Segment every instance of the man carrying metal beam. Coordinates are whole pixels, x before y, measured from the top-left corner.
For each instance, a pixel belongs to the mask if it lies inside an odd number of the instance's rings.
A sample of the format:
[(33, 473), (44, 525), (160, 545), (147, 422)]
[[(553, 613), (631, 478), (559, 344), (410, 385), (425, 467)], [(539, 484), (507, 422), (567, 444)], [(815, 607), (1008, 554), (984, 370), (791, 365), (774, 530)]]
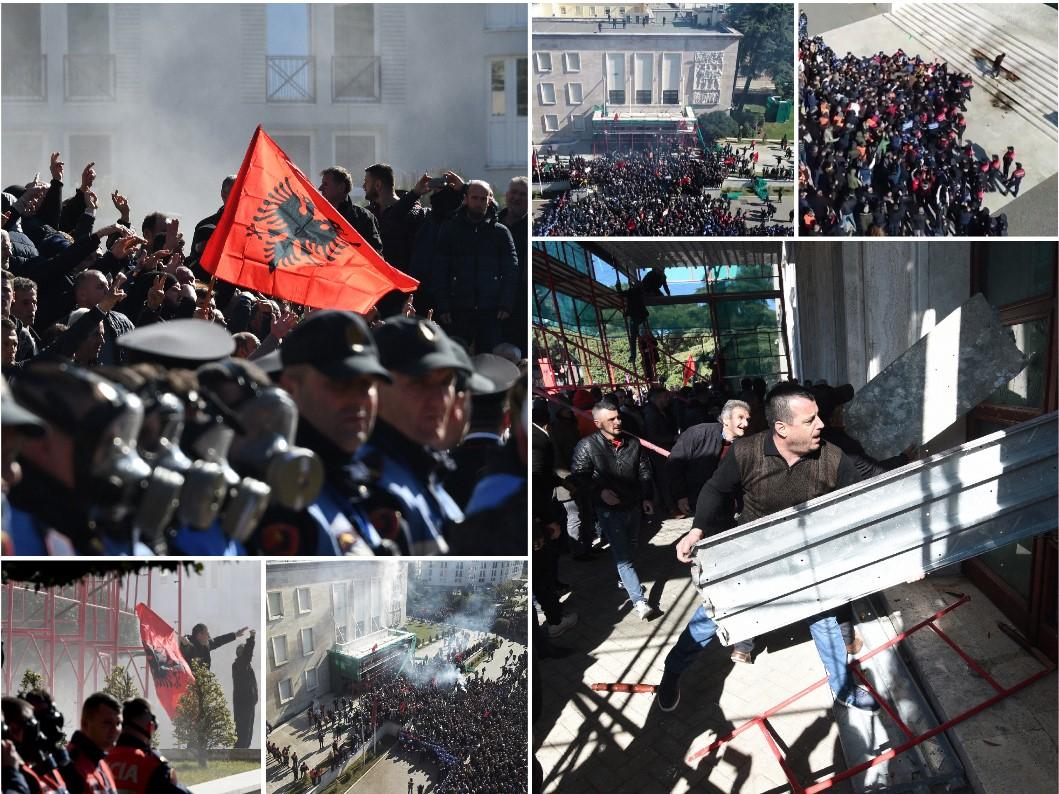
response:
[[(737, 440), (700, 493), (692, 528), (676, 546), (678, 560), (690, 564), (695, 543), (719, 528), (729, 516), (731, 495), (742, 490), (743, 508), (737, 521), (742, 525), (861, 480), (854, 463), (837, 447), (821, 440), (823, 426), (814, 396), (797, 384), (781, 383), (766, 396), (765, 412), (769, 430)], [(837, 703), (868, 711), (878, 710), (878, 704), (866, 689), (855, 686), (846, 664), (847, 648), (834, 610), (811, 618), (809, 627)], [(694, 660), (695, 656), (712, 641), (718, 629), (701, 604), (665, 660), (665, 669), (656, 699), (662, 711), (673, 711), (679, 703), (679, 677)]]

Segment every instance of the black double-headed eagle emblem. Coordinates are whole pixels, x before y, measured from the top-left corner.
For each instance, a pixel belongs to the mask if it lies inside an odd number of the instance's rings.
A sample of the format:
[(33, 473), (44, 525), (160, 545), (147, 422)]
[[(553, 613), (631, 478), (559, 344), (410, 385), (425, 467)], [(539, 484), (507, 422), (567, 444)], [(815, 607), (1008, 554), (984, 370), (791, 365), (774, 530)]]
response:
[(265, 242), (265, 252), (271, 273), (279, 267), (313, 264), (320, 265), (336, 261), (337, 254), (350, 245), (339, 237), (339, 228), (330, 220), (318, 215), (312, 201), (306, 196), (297, 194), (292, 187), (289, 178), (285, 178), (282, 182), (269, 192), (247, 230), (247, 236), (255, 236)]

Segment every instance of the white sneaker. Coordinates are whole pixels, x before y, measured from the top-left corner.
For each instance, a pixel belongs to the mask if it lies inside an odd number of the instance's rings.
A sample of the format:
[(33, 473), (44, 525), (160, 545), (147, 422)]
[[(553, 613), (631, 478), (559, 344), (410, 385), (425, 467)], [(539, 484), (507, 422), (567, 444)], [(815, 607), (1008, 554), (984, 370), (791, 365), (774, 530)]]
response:
[(645, 600), (641, 600), (634, 603), (634, 608), (638, 616), (641, 620), (646, 620), (651, 613), (652, 609)]
[(569, 612), (563, 616), (559, 624), (549, 624), (547, 629), (549, 638), (553, 639), (558, 637), (577, 624), (578, 620), (577, 614), (573, 612)]

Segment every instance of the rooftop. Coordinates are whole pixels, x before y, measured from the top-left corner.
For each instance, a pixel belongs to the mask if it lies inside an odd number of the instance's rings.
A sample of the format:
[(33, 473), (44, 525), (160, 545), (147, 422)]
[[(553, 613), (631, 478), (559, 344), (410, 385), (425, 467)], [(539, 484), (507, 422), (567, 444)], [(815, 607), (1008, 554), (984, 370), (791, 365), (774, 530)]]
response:
[[(532, 29), (534, 34), (565, 34), (578, 35), (591, 33), (598, 35), (707, 36), (742, 37), (739, 32), (725, 25), (716, 26), (692, 25), (684, 22), (661, 24), (655, 21), (645, 25), (630, 22), (623, 28), (619, 22), (615, 27), (609, 20), (548, 18), (533, 18)], [(602, 23), (602, 29), (598, 26)]]

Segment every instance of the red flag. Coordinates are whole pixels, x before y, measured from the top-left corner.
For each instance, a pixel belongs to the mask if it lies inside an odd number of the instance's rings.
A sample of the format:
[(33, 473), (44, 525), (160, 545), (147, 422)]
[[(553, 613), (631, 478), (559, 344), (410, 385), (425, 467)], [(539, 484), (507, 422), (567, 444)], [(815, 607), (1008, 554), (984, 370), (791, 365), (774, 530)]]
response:
[(194, 677), (180, 650), (178, 637), (174, 629), (160, 617), (144, 604), (136, 604), (135, 612), (140, 622), (140, 634), (149, 667), (154, 680), (158, 700), (171, 718), (175, 717), (178, 702), (190, 684), (194, 681)]
[(683, 371), (683, 385), (687, 385), (689, 381), (693, 378), (696, 373), (696, 367), (692, 356), (690, 352), (684, 364)]
[(323, 196), (259, 125), (253, 136), (221, 218), (200, 259), (202, 267), (219, 279), (310, 307), (368, 312), (382, 296), (394, 289), (411, 293), (419, 282), (386, 263)]

